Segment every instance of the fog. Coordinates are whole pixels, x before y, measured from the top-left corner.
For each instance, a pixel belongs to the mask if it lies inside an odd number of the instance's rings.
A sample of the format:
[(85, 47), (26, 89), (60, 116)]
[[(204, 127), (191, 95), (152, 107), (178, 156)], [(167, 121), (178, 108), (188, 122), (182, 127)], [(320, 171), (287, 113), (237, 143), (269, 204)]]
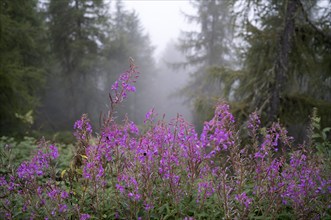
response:
[(157, 63), (157, 71), (153, 80), (153, 86), (151, 86), (151, 93), (152, 97), (154, 97), (150, 99), (155, 101), (150, 104), (153, 104), (156, 111), (160, 114), (165, 114), (166, 119), (169, 120), (177, 117), (177, 113), (181, 115), (189, 122), (193, 121), (192, 120), (192, 116), (190, 103), (187, 98), (180, 94), (180, 91), (185, 87), (189, 80), (190, 76), (189, 71), (185, 69), (177, 69), (172, 68), (172, 64), (176, 63), (181, 62), (185, 59), (176, 47), (176, 41), (171, 39), (166, 45), (165, 49), (160, 55), (159, 59)]
[[(165, 117), (166, 121), (177, 117), (178, 114), (184, 117), (188, 122), (192, 122), (192, 107), (186, 97), (180, 92), (187, 84), (190, 78), (190, 70), (182, 68), (176, 69), (171, 65), (185, 61), (184, 55), (178, 49), (178, 39), (182, 30), (193, 28), (185, 20), (184, 11), (188, 12), (192, 9), (188, 1), (147, 1), (143, 0), (135, 1), (124, 0), (123, 5), (125, 10), (136, 13), (141, 25), (141, 30), (148, 39), (151, 46), (152, 60), (147, 60), (140, 57), (134, 57), (134, 54), (130, 54), (134, 59), (140, 73), (137, 84), (137, 89), (136, 94), (130, 94), (131, 97), (124, 103), (120, 111), (128, 112), (129, 118), (139, 124), (143, 123), (146, 113), (153, 107), (159, 118)], [(117, 6), (109, 5), (112, 10)], [(126, 60), (125, 59), (123, 67), (124, 68)]]
[[(177, 114), (182, 115), (187, 121), (192, 122), (192, 107), (187, 99), (179, 93), (187, 84), (190, 77), (190, 73), (188, 69), (173, 69), (171, 64), (183, 62), (185, 59), (183, 54), (178, 51), (177, 44), (177, 40), (182, 30), (194, 29), (194, 25), (189, 25), (185, 19), (184, 13), (193, 13), (192, 8), (188, 1), (169, 1), (125, 0), (124, 3), (127, 8), (136, 12), (141, 22), (143, 29), (150, 37), (151, 43), (154, 48), (153, 56), (156, 66), (156, 71), (150, 84), (146, 79), (146, 85), (143, 86), (144, 90), (148, 91), (148, 101), (144, 107), (154, 108), (161, 118), (164, 114), (167, 120), (177, 117)], [(137, 115), (143, 116), (141, 112)], [(138, 67), (141, 64), (137, 63)]]
[[(71, 130), (73, 124), (83, 113), (87, 113), (94, 127), (98, 128), (103, 115), (109, 110), (110, 106), (109, 96), (112, 92), (111, 87), (118, 77), (129, 68), (129, 57), (133, 58), (140, 74), (136, 84), (136, 92), (128, 94), (128, 98), (116, 110), (116, 117), (119, 121), (126, 115), (138, 125), (143, 124), (146, 114), (152, 107), (161, 119), (164, 115), (167, 120), (174, 118), (180, 113), (188, 122), (192, 121), (190, 102), (179, 92), (189, 81), (189, 71), (184, 69), (173, 69), (170, 65), (184, 61), (184, 56), (177, 49), (178, 40), (181, 30), (188, 28), (182, 12), (190, 7), (188, 1), (105, 1), (105, 5), (88, 5), (92, 2), (86, 2), (86, 7), (77, 2), (67, 5), (61, 1), (46, 1), (41, 10), (48, 10), (49, 40), (52, 50), (51, 60), (45, 86), (45, 92), (42, 96), (37, 118), (34, 127), (39, 130)], [(70, 10), (81, 10), (82, 17), (75, 18)], [(63, 9), (67, 7), (67, 12)]]
[(153, 108), (159, 119), (164, 118), (168, 121), (175, 118), (179, 115), (183, 117), (187, 122), (192, 122), (192, 108), (189, 100), (183, 95), (181, 91), (187, 84), (190, 78), (190, 70), (182, 68), (177, 69), (172, 67), (174, 64), (185, 61), (184, 56), (180, 53), (176, 47), (176, 40), (171, 40), (165, 45), (165, 49), (161, 51), (158, 60), (155, 62), (153, 74), (146, 73), (140, 70), (140, 66), (145, 64), (144, 61), (135, 60), (136, 64), (140, 73), (137, 82), (137, 90), (135, 94), (130, 94), (130, 97), (123, 104), (122, 110), (128, 112), (129, 118), (139, 124), (142, 124), (145, 118), (145, 114)]
[(184, 14), (194, 14), (196, 13), (190, 4), (189, 0), (159, 0), (155, 1), (151, 0), (124, 0), (124, 5), (130, 10), (136, 11), (138, 15), (144, 29), (150, 37), (152, 45), (155, 47), (154, 58), (157, 60), (161, 59), (162, 54), (166, 47), (169, 42), (173, 40), (178, 39), (181, 31), (186, 30), (193, 29), (197, 27), (193, 24), (189, 24), (185, 18)]

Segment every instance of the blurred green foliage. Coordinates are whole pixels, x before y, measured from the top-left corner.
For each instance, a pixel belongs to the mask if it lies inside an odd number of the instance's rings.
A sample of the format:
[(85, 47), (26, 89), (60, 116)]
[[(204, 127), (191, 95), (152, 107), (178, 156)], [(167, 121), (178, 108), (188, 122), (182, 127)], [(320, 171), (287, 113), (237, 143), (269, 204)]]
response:
[(24, 1), (14, 0), (3, 0), (0, 4), (0, 20), (1, 24), (0, 33), (0, 104), (0, 135), (7, 135), (20, 134), (31, 125), (31, 120), (26, 121), (21, 119), (28, 115), (30, 120), (34, 115), (33, 113), (39, 105), (40, 93), (45, 82), (45, 60), (47, 48), (45, 43), (46, 35), (44, 23), (40, 13), (37, 10), (37, 0), (28, 0)]

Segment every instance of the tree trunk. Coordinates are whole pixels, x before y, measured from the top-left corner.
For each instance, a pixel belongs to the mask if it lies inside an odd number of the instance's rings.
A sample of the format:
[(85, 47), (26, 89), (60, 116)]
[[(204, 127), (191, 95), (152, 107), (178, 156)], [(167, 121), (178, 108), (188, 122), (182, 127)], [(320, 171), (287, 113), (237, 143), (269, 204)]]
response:
[(283, 88), (286, 75), (288, 71), (289, 61), (289, 54), (292, 48), (293, 44), (293, 40), (295, 25), (295, 15), (299, 4), (299, 0), (288, 0), (287, 8), (285, 16), (284, 27), (280, 35), (279, 39), (277, 55), (274, 66), (275, 75), (275, 79), (274, 83), (270, 86), (271, 99), (269, 111), (268, 116), (270, 122), (277, 120), (280, 108), (280, 104), (281, 92)]

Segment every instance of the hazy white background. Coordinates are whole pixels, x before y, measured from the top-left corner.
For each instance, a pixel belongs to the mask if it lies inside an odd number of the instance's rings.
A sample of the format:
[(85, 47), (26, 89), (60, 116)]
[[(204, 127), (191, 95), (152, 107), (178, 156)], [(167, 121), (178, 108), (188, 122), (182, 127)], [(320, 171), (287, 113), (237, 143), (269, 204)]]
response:
[(188, 14), (194, 14), (194, 10), (188, 0), (123, 0), (124, 6), (127, 10), (134, 10), (138, 15), (145, 32), (149, 35), (152, 46), (155, 47), (154, 56), (155, 60), (158, 64), (158, 70), (155, 76), (153, 85), (149, 85), (153, 95), (151, 104), (154, 106), (156, 111), (161, 115), (164, 113), (167, 119), (176, 118), (177, 113), (181, 114), (189, 123), (192, 119), (190, 103), (185, 102), (185, 98), (178, 96), (174, 97), (174, 94), (186, 85), (189, 80), (189, 73), (184, 70), (175, 71), (167, 67), (164, 61), (169, 62), (177, 62), (182, 61), (183, 57), (176, 49), (174, 45), (180, 35), (180, 31), (188, 31), (194, 29), (195, 26), (187, 22), (183, 13)]
[(187, 23), (184, 16), (182, 12), (189, 14), (193, 14), (194, 12), (188, 0), (123, 0), (124, 4), (128, 10), (135, 10), (138, 14), (145, 31), (149, 34), (151, 41), (152, 45), (156, 47), (155, 50), (155, 58), (159, 58), (166, 45), (171, 39), (176, 40), (179, 36), (181, 30), (189, 30), (193, 27)]

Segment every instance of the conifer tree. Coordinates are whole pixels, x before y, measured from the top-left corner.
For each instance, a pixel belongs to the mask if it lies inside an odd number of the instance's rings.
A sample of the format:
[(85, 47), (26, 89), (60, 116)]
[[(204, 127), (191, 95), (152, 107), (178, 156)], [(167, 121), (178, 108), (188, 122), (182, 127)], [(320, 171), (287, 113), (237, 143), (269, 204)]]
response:
[(208, 73), (212, 67), (219, 66), (225, 69), (231, 69), (236, 65), (235, 52), (235, 46), (233, 40), (233, 17), (230, 11), (230, 1), (218, 0), (201, 1), (195, 0), (190, 2), (196, 11), (196, 15), (185, 15), (188, 21), (198, 25), (199, 30), (195, 31), (184, 32), (179, 40), (179, 49), (186, 55), (186, 62), (182, 63), (182, 66), (194, 66), (195, 70), (191, 82), (184, 88), (183, 93), (189, 96), (189, 98), (193, 101), (194, 109), (194, 121), (196, 125), (202, 124), (202, 122), (207, 119), (208, 112), (210, 112), (210, 107), (215, 104), (215, 100), (219, 97), (218, 90), (219, 85), (214, 83), (209, 80)]
[(220, 97), (226, 98), (231, 104), (233, 112), (242, 120), (246, 120), (249, 113), (256, 110), (261, 114), (263, 123), (267, 125), (279, 119), (283, 124), (287, 125), (294, 136), (301, 136), (306, 128), (305, 122), (307, 122), (313, 108), (316, 107), (320, 110), (323, 126), (331, 126), (331, 116), (329, 110), (331, 106), (330, 81), (330, 61), (330, 10), (330, 1), (311, 1), (307, 2), (298, 0), (288, 1), (247, 1), (236, 1), (231, 7), (243, 9), (236, 11), (236, 22), (237, 26), (236, 33), (244, 43), (241, 48), (243, 65), (235, 71), (226, 71), (220, 66), (212, 69), (206, 77), (211, 76), (213, 80), (228, 86), (220, 86), (218, 92)]
[(44, 97), (44, 104), (42, 119), (48, 118), (53, 128), (62, 129), (68, 129), (71, 123), (77, 119), (84, 112), (89, 113), (90, 116), (98, 115), (98, 110), (97, 106), (99, 94), (98, 82), (102, 69), (100, 62), (105, 41), (106, 36), (104, 31), (108, 28), (106, 8), (102, 0), (50, 0), (48, 6), (48, 23), (51, 48), (54, 59), (52, 70), (52, 75), (50, 75), (47, 93)]
[[(308, 120), (313, 107), (317, 107), (321, 113), (323, 126), (331, 126), (330, 104), (331, 100), (330, 67), (330, 33), (331, 27), (330, 20), (330, 1), (321, 1), (317, 0), (308, 2), (299, 0), (287, 1), (262, 1), (246, 0), (232, 2), (228, 9), (229, 17), (235, 16), (236, 20), (235, 34), (229, 36), (235, 36), (234, 41), (240, 42), (240, 54), (236, 54), (237, 59), (241, 61), (240, 65), (226, 65), (219, 59), (212, 68), (202, 74), (198, 82), (210, 88), (208, 92), (209, 97), (221, 98), (225, 99), (231, 103), (232, 109), (239, 119), (246, 120), (249, 113), (256, 110), (262, 115), (262, 119), (265, 125), (279, 119), (285, 124), (294, 128), (296, 135), (305, 129), (304, 122)], [(212, 112), (208, 106), (213, 106), (202, 98), (196, 106), (198, 115), (207, 115)], [(205, 48), (191, 37), (188, 48)], [(199, 61), (200, 54), (192, 50), (191, 56), (188, 56), (188, 60)], [(207, 33), (202, 30), (193, 36), (203, 36)], [(215, 4), (214, 1), (205, 1), (205, 4)]]
[(319, 108), (324, 116), (324, 122), (330, 125), (331, 116), (328, 110), (331, 106), (330, 91), (330, 66), (324, 64), (330, 62), (330, 38), (327, 34), (331, 31), (330, 18), (330, 10), (325, 6), (319, 6), (320, 1), (314, 1), (306, 2), (298, 0), (291, 1), (266, 1), (260, 4), (250, 1), (245, 1), (252, 4), (244, 6), (245, 11), (255, 10), (254, 21), (247, 17), (243, 19), (245, 24), (243, 31), (248, 45), (244, 58), (243, 73), (237, 91), (238, 102), (245, 103), (247, 112), (258, 109), (262, 115), (266, 124), (279, 119), (287, 125), (301, 123), (307, 119), (314, 106)]
[(17, 0), (2, 0), (0, 4), (0, 21), (1, 25), (0, 32), (0, 116), (0, 135), (17, 134), (23, 132), (24, 124), (32, 125), (36, 109), (39, 104), (40, 93), (45, 77), (45, 53), (46, 49), (45, 40), (45, 31), (41, 14), (37, 6), (38, 1), (34, 0), (19, 1)]

